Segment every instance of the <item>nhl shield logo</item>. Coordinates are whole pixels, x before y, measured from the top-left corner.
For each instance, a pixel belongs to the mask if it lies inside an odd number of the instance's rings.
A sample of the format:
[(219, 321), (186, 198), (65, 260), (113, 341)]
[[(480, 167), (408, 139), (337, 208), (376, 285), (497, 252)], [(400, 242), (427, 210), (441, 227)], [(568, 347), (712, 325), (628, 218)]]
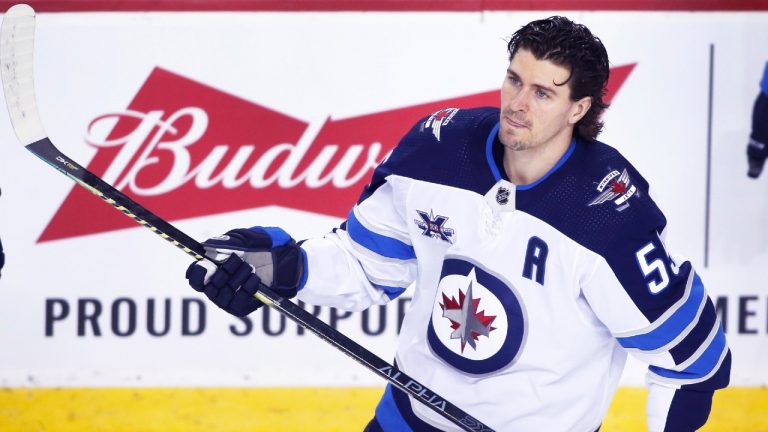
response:
[(502, 187), (499, 187), (496, 194), (496, 202), (501, 205), (505, 205), (509, 203), (510, 190), (506, 188)]

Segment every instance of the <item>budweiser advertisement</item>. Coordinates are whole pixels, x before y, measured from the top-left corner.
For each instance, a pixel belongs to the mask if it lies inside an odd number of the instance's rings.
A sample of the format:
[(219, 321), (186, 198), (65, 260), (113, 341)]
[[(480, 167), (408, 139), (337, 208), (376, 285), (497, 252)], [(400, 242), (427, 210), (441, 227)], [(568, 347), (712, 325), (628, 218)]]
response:
[[(160, 68), (154, 68), (126, 110), (97, 116), (88, 126), (86, 142), (97, 150), (87, 169), (170, 221), (273, 205), (344, 218), (376, 167), (416, 120), (434, 111), (449, 107), (498, 106), (498, 90), (341, 119), (329, 118), (315, 125)], [(44, 241), (74, 237), (136, 226), (135, 222), (99, 202), (85, 189), (74, 186), (37, 241)], [(611, 100), (635, 65), (613, 68), (607, 102)], [(95, 131), (108, 130), (102, 123), (113, 126), (106, 135), (98, 135)]]
[[(499, 105), (499, 87), (508, 63), (505, 37), (539, 13), (204, 13), (186, 14), (39, 14), (36, 48), (37, 97), (48, 133), (61, 150), (126, 194), (200, 240), (243, 225), (278, 225), (298, 238), (320, 236), (342, 222), (375, 168), (418, 120), (441, 109)], [(0, 233), (8, 260), (0, 278), (0, 326), (17, 330), (0, 333), (0, 341), (14, 348), (0, 364), (0, 383), (7, 386), (160, 385), (379, 385), (378, 378), (267, 307), (242, 320), (229, 316), (185, 285), (184, 272), (191, 260), (38, 161), (17, 144), (7, 118), (1, 118)], [(761, 357), (768, 353), (768, 289), (760, 276), (768, 267), (764, 223), (768, 206), (764, 183), (747, 180), (744, 154), (751, 110), (767, 46), (741, 46), (741, 40), (758, 40), (766, 14), (724, 14), (676, 13), (673, 22), (649, 13), (577, 13), (606, 43), (612, 62), (603, 140), (620, 149), (648, 179), (669, 220), (668, 246), (694, 261), (716, 303), (733, 346), (740, 351), (733, 378), (744, 385), (768, 384)], [(355, 314), (307, 305), (303, 307), (385, 358), (392, 359), (396, 334), (412, 293), (408, 292), (388, 305)], [(642, 384), (643, 367), (634, 363), (623, 379), (626, 384)], [(222, 356), (244, 360), (226, 368), (210, 368)], [(40, 352), (55, 353), (55, 365)], [(710, 20), (726, 22), (714, 30)]]

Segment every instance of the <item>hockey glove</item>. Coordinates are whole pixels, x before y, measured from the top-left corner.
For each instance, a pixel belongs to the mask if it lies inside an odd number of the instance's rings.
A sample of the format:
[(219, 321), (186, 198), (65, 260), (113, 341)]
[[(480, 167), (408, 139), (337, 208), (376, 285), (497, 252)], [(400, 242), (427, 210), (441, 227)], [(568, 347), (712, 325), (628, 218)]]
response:
[(196, 290), (202, 292), (216, 305), (235, 316), (244, 317), (264, 304), (254, 297), (262, 283), (284, 298), (293, 298), (305, 281), (305, 271), (306, 256), (304, 252), (288, 234), (280, 228), (270, 227), (254, 227), (249, 229), (234, 229), (221, 236), (211, 238), (202, 243), (206, 250), (206, 257), (219, 264), (218, 266), (207, 260), (202, 260), (191, 264), (187, 270), (186, 275), (190, 285)]

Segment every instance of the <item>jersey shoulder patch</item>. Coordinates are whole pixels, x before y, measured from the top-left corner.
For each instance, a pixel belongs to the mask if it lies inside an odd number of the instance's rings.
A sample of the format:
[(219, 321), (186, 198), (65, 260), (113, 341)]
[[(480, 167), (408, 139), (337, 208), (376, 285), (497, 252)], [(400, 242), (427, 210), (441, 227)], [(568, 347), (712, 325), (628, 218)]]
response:
[(576, 148), (568, 160), (549, 179), (517, 199), (521, 209), (546, 222), (581, 245), (602, 255), (607, 253), (616, 239), (641, 236), (662, 228), (667, 223), (663, 215), (648, 194), (649, 187), (647, 182), (634, 166), (615, 149), (600, 142), (585, 142), (577, 140)]
[[(439, 143), (441, 136), (441, 132), (444, 128), (447, 129), (451, 126), (452, 121), (456, 115), (461, 110), (458, 108), (445, 108), (433, 113), (420, 123), (420, 130), (422, 133), (426, 131), (431, 133)], [(457, 126), (454, 122), (454, 128)]]
[(446, 142), (449, 140), (461, 139), (468, 135), (472, 135), (480, 125), (481, 125), (490, 117), (498, 122), (499, 110), (495, 108), (460, 108), (450, 107), (441, 109), (433, 113), (422, 119), (416, 124), (411, 132), (418, 130), (420, 135), (431, 135), (436, 142)]
[(602, 233), (595, 237), (602, 238), (601, 247), (593, 243), (591, 248), (599, 250), (611, 243), (606, 240), (627, 237), (643, 237), (655, 231), (660, 231), (666, 224), (666, 219), (649, 194), (649, 183), (639, 172), (618, 150), (599, 142), (595, 142), (588, 145), (584, 154), (583, 188), (585, 195), (580, 204), (587, 209), (585, 216), (592, 220), (600, 221), (601, 225), (594, 227)]
[(587, 204), (589, 206), (607, 206), (618, 212), (624, 211), (637, 202), (638, 207), (644, 205), (638, 201), (645, 201), (648, 190), (648, 183), (630, 163), (615, 149), (599, 142), (594, 142), (587, 150), (586, 161), (585, 179), (593, 189), (591, 198)]

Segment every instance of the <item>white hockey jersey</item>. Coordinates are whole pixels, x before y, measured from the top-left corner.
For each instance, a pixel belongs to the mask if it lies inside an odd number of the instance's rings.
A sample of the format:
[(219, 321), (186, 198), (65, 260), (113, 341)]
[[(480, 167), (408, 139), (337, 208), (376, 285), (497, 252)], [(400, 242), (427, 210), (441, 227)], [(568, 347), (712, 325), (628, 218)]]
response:
[[(399, 368), (497, 431), (595, 431), (600, 425), (619, 382), (628, 352), (649, 363), (649, 430), (692, 430), (707, 419), (713, 391), (728, 384), (730, 353), (713, 305), (690, 263), (671, 259), (661, 239), (666, 220), (648, 195), (648, 184), (616, 150), (599, 142), (574, 141), (556, 166), (536, 183), (522, 186), (509, 183), (501, 167), (503, 148), (497, 138), (499, 109), (443, 110), (419, 122), (375, 172), (372, 180), (340, 229), (301, 245), (308, 255), (308, 280), (298, 297), (308, 302), (356, 311), (394, 299), (415, 281), (414, 298), (403, 322), (395, 361)], [(454, 431), (456, 426), (389, 385), (374, 417), (384, 431)]]

